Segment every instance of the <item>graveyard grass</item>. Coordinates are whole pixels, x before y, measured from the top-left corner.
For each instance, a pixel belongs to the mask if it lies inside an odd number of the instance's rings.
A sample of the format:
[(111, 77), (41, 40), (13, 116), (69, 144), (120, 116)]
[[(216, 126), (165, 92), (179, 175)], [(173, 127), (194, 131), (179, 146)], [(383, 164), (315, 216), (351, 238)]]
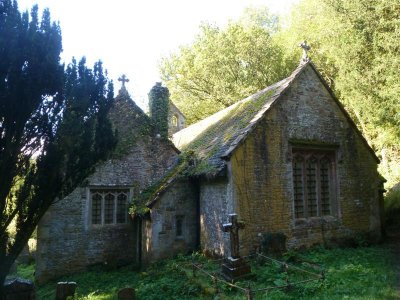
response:
[[(393, 269), (393, 255), (387, 244), (378, 246), (328, 250), (321, 248), (316, 248), (303, 253), (289, 252), (283, 258), (300, 267), (300, 261), (311, 261), (319, 264), (324, 268), (326, 277), (324, 281), (314, 281), (294, 288), (290, 291), (274, 290), (267, 293), (260, 292), (255, 295), (254, 299), (319, 299), (398, 299), (396, 288), (396, 275)], [(128, 266), (113, 270), (106, 270), (101, 266), (93, 268), (85, 272), (61, 278), (59, 281), (76, 281), (78, 285), (76, 299), (116, 299), (116, 295), (119, 289), (126, 287), (135, 287), (138, 299), (247, 299), (243, 293), (231, 288), (227, 287), (220, 283), (218, 296), (211, 279), (199, 273), (193, 278), (190, 264), (192, 256), (182, 256), (177, 258), (160, 262), (142, 270), (135, 270), (134, 266)], [(285, 284), (285, 275), (279, 266), (273, 263), (264, 263), (260, 267), (255, 261), (252, 266), (255, 276), (252, 280), (239, 282), (240, 286), (246, 286), (249, 282), (253, 288), (260, 288)], [(38, 299), (54, 299), (55, 295), (56, 282), (50, 282), (37, 288)], [(33, 279), (34, 266), (21, 265), (17, 272), (19, 276)], [(194, 254), (196, 261), (200, 261), (207, 268), (211, 270), (214, 265), (200, 254)], [(305, 280), (301, 275), (293, 275), (292, 280)]]

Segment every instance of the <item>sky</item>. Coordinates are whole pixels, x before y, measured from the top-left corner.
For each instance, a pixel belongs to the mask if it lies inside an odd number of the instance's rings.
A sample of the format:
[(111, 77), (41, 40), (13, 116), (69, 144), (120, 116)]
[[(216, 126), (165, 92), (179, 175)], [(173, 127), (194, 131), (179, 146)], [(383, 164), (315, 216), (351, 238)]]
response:
[(268, 6), (272, 13), (280, 14), (288, 11), (292, 4), (299, 0), (160, 0), (114, 0), (110, 1), (100, 0), (18, 0), (19, 10), (24, 11), (30, 8), (37, 3), (41, 12), (45, 7), (50, 9), (52, 20), (60, 22), (63, 40), (63, 48), (62, 59), (65, 63), (69, 63), (73, 57), (79, 59), (85, 55), (89, 66), (93, 66), (94, 61), (101, 60), (110, 77), (114, 82), (115, 92), (119, 90), (121, 86), (117, 79), (124, 73), (130, 81), (126, 85), (128, 91), (133, 99), (142, 109), (147, 110), (147, 94), (153, 85), (160, 80), (158, 65), (160, 59), (178, 50), (180, 45), (189, 44), (198, 32), (200, 22), (208, 22), (221, 26), (227, 25), (228, 21), (237, 19), (241, 14), (244, 8), (251, 6)]

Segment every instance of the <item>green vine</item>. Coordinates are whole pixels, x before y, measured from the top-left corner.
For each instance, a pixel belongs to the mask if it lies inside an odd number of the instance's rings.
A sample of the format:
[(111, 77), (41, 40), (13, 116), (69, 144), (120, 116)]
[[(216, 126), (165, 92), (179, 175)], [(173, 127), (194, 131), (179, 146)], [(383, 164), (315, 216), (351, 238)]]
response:
[(149, 92), (149, 100), (150, 116), (158, 132), (162, 138), (167, 139), (168, 137), (168, 125), (169, 103), (169, 92), (167, 88), (162, 86), (159, 81)]

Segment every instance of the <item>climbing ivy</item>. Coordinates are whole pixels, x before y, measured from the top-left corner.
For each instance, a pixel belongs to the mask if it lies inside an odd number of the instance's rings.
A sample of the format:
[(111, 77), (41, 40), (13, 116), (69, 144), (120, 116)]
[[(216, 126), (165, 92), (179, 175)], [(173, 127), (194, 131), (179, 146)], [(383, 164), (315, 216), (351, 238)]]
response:
[(169, 93), (168, 88), (162, 86), (161, 83), (156, 83), (156, 85), (150, 90), (149, 94), (149, 98), (150, 116), (155, 125), (157, 130), (161, 137), (167, 139), (168, 137), (168, 124), (169, 102)]

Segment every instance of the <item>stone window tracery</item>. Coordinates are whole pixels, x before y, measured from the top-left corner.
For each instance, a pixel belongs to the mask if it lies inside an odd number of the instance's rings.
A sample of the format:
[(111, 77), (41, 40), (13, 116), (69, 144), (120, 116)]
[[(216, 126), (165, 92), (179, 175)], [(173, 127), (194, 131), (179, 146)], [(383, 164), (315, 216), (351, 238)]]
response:
[(127, 222), (127, 214), (129, 189), (90, 189), (90, 208), (91, 214), (90, 223), (93, 225), (122, 224)]
[(321, 217), (328, 215), (332, 215), (333, 202), (335, 201), (335, 158), (334, 151), (305, 149), (293, 149), (292, 153), (293, 155), (292, 167), (293, 175), (294, 217), (299, 218)]

